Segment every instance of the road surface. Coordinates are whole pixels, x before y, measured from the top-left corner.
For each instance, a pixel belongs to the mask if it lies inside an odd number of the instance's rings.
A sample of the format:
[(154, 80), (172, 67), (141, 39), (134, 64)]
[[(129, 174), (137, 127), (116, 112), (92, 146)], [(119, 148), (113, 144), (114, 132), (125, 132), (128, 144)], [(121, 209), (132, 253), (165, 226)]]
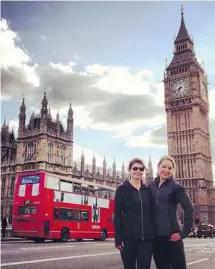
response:
[[(73, 241), (66, 243), (54, 243), (50, 241), (43, 243), (36, 243), (29, 241), (3, 241), (1, 247), (1, 265), (2, 269), (71, 269), (123, 269), (118, 251), (114, 247), (113, 240), (108, 240), (104, 242), (88, 241), (77, 242)], [(211, 239), (185, 239), (185, 245), (188, 269), (215, 269), (215, 239)], [(152, 263), (151, 269), (156, 269), (153, 262)]]

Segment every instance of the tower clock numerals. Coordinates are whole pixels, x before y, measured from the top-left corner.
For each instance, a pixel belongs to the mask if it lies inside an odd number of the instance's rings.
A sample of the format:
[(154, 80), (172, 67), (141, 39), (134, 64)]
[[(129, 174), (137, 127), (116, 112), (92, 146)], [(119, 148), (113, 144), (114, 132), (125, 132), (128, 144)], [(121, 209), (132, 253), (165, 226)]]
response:
[(174, 81), (171, 88), (170, 92), (172, 97), (175, 98), (180, 98), (188, 95), (189, 93), (189, 84), (187, 79), (178, 79)]
[(207, 100), (207, 87), (205, 82), (203, 81), (202, 81), (200, 86), (200, 90), (201, 98), (205, 100)]

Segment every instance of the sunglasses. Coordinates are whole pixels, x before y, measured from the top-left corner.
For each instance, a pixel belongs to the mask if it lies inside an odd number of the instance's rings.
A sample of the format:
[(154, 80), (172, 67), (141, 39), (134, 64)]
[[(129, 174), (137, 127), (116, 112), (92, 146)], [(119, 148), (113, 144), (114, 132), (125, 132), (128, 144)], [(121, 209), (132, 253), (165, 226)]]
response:
[(138, 170), (142, 172), (142, 170), (143, 172), (145, 168), (143, 167), (133, 167), (132, 169), (133, 171), (137, 171)]

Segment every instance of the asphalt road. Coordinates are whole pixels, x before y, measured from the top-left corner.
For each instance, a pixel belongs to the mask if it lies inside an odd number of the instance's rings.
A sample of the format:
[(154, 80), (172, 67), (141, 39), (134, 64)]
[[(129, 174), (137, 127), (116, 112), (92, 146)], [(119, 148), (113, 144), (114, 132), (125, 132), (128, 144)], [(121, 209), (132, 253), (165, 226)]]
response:
[[(123, 269), (118, 251), (114, 247), (113, 240), (108, 240), (104, 242), (86, 241), (79, 242), (71, 241), (67, 243), (59, 243), (47, 242), (38, 244), (28, 241), (8, 241), (2, 242), (1, 249), (1, 267), (4, 269), (68, 269)], [(215, 239), (211, 239), (185, 239), (185, 245), (188, 269), (215, 269)], [(155, 269), (153, 261), (152, 263), (151, 269)]]

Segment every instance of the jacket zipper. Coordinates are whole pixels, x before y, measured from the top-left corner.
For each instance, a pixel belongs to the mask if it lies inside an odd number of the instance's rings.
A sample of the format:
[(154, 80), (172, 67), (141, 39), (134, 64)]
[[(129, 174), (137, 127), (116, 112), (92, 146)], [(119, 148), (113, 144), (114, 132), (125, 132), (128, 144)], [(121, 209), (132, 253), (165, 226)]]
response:
[(141, 203), (141, 216), (142, 230), (142, 239), (144, 242), (143, 231), (143, 211), (142, 200), (140, 192), (140, 190), (138, 190), (139, 195)]
[(159, 196), (160, 188), (161, 188), (163, 184), (162, 183), (159, 187), (158, 185), (158, 189), (156, 195), (156, 204), (159, 204)]

